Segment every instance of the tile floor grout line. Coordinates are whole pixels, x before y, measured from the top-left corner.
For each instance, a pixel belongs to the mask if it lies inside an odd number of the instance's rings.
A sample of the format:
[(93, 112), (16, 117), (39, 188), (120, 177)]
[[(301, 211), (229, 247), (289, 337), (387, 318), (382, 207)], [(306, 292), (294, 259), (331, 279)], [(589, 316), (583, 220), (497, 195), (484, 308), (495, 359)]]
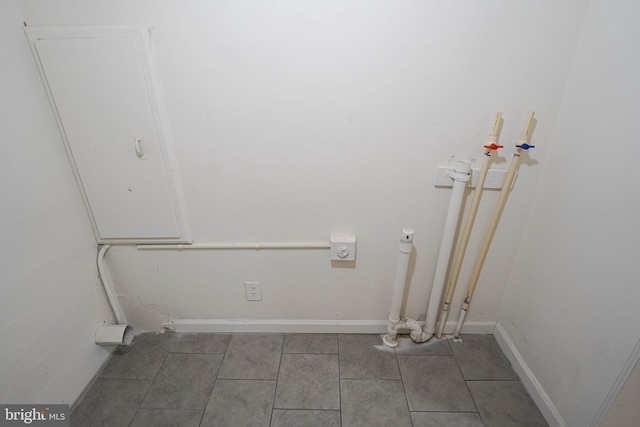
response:
[(170, 352), (170, 354), (185, 354), (189, 355), (193, 354), (210, 355), (223, 355), (223, 357), (225, 353), (207, 352), (188, 352), (185, 351), (181, 352)]
[(150, 383), (148, 388), (137, 407), (133, 414), (133, 416), (127, 425), (127, 426), (131, 426), (138, 412), (141, 408), (141, 406), (149, 393), (159, 372), (160, 372), (166, 361), (168, 357), (171, 353), (171, 349), (176, 342), (176, 338), (173, 336), (173, 343), (169, 346), (164, 358), (158, 369), (155, 373)]
[(276, 386), (274, 390), (274, 393), (271, 404), (271, 412), (270, 417), (269, 426), (271, 426), (273, 422), (273, 416), (275, 408), (275, 401), (278, 387), (280, 371), (282, 363), (282, 359), (283, 355), (285, 338), (286, 338), (286, 334), (282, 332), (282, 340), (280, 352), (280, 357), (278, 365), (278, 369), (276, 375)]
[[(481, 414), (480, 415), (479, 407), (476, 401), (464, 375), (460, 366), (458, 359), (453, 350), (453, 347), (451, 347), (452, 351), (453, 356), (461, 376), (464, 380), (465, 386), (473, 402), (476, 409), (476, 412), (479, 416), (483, 425), (485, 424), (484, 420)], [(450, 345), (451, 346), (451, 343), (449, 343)]]
[(338, 363), (338, 382), (339, 404), (339, 415), (340, 427), (343, 423), (342, 406), (342, 385), (340, 356), (340, 334), (336, 334), (336, 338)]
[(439, 414), (477, 414), (477, 412), (469, 411), (458, 411), (454, 409), (453, 409), (449, 411), (425, 411), (421, 410), (415, 411), (410, 411), (413, 412), (422, 412), (430, 414), (430, 413)]
[(402, 379), (397, 378), (340, 378), (343, 379), (353, 381), (398, 381)]
[(413, 413), (445, 413), (466, 414), (478, 414), (478, 412), (469, 411), (451, 410), (438, 410), (432, 411), (418, 410), (414, 410)]
[(408, 403), (408, 398), (404, 380), (400, 366), (398, 356), (396, 349), (397, 348), (393, 348), (394, 356), (400, 377), (401, 384), (404, 396), (405, 403), (409, 417), (409, 421), (413, 427), (413, 420), (411, 416), (411, 410)]
[[(204, 420), (204, 416), (208, 405), (208, 401), (203, 410), (202, 411), (202, 415), (201, 413), (200, 419), (197, 425), (198, 427), (202, 427), (201, 426)], [(215, 380), (214, 382), (214, 387), (215, 385)]]
[(226, 344), (225, 351), (217, 354), (222, 354), (222, 359), (216, 373), (210, 393), (204, 408), (202, 412), (198, 426), (199, 427), (202, 425), (207, 408), (211, 400), (212, 395), (216, 385), (219, 379), (219, 374), (221, 370), (226, 354), (230, 346), (231, 340), (233, 334), (229, 334), (229, 339)]
[[(447, 347), (448, 347), (451, 354), (452, 355), (455, 357), (455, 352), (453, 351), (453, 347), (451, 345), (450, 339), (445, 337), (445, 342), (447, 343)], [(457, 361), (457, 358), (456, 359)]]
[[(204, 417), (204, 415), (211, 399), (213, 392), (213, 391), (218, 380), (218, 375), (222, 366), (222, 362), (224, 358), (224, 354), (221, 360), (215, 373), (215, 377), (213, 378), (213, 382), (209, 391), (208, 396), (204, 405), (198, 426), (202, 424)], [(204, 354), (215, 355), (219, 355), (221, 354), (201, 353), (190, 353), (193, 354)], [(226, 350), (225, 348), (225, 352), (226, 354)]]

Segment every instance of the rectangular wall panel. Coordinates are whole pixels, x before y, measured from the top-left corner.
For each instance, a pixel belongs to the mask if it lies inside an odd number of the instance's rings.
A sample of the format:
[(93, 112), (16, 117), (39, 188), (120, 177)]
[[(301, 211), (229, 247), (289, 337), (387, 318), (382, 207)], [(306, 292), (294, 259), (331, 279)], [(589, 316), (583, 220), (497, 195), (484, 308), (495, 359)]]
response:
[(92, 35), (86, 28), (77, 35), (71, 29), (65, 32), (54, 31), (50, 34), (40, 31), (31, 37), (35, 53), (48, 89), (98, 236), (100, 242), (119, 241), (136, 243), (170, 241), (187, 241), (182, 207), (162, 133), (161, 121), (152, 84), (141, 37), (135, 32)]

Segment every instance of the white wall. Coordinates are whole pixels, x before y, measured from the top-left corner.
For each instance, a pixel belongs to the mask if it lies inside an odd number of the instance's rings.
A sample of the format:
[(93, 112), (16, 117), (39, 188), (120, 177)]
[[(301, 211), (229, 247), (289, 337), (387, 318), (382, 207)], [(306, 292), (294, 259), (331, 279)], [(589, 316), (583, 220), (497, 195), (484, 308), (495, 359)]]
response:
[(72, 403), (109, 354), (93, 343), (93, 331), (104, 320), (112, 320), (97, 282), (95, 240), (66, 156), (57, 127), (23, 32), (22, 17), (16, 0), (0, 2), (0, 182), (0, 219), (0, 266), (0, 343), (0, 403)]
[(530, 370), (569, 426), (588, 426), (597, 415), (600, 407), (640, 338), (640, 312), (637, 308), (640, 292), (637, 276), (640, 207), (637, 164), (640, 153), (638, 138), (640, 60), (636, 54), (640, 48), (640, 29), (637, 24), (640, 8), (638, 2), (621, 0), (613, 2), (597, 0), (592, 3), (579, 44), (551, 144), (543, 165), (538, 190), (530, 209), (509, 283), (499, 322)]
[[(638, 110), (638, 29), (632, 24), (639, 11), (632, 1), (594, 2), (583, 30), (588, 3), (576, 1), (509, 2), (381, 1), (140, 1), (21, 0), (19, 13), (13, 1), (3, 6), (3, 91), (9, 94), (2, 106), (4, 140), (30, 143), (1, 144), (3, 181), (22, 184), (3, 187), (4, 241), (12, 243), (3, 249), (3, 287), (8, 288), (1, 312), (3, 337), (15, 343), (15, 351), (2, 353), (2, 401), (46, 398), (66, 379), (64, 401), (71, 400), (105, 355), (84, 339), (108, 312), (95, 290), (94, 244), (51, 114), (20, 28), (23, 18), (30, 25), (150, 24), (195, 241), (243, 241), (326, 240), (330, 232), (355, 232), (359, 238), (356, 268), (332, 268), (325, 252), (139, 252), (133, 247), (112, 249), (107, 256), (124, 302), (138, 327), (154, 329), (170, 318), (382, 320), (387, 317), (399, 230), (406, 225), (416, 229), (416, 253), (406, 314), (423, 318), (450, 191), (432, 188), (435, 167), (457, 151), (478, 155), (495, 110), (504, 111), (503, 161), (495, 167), (504, 168), (527, 110), (535, 110), (539, 121), (532, 142), (538, 146), (523, 163), (482, 274), (469, 318), (470, 323), (500, 321), (501, 328), (569, 426), (589, 425), (638, 340), (638, 315), (632, 304), (639, 296), (633, 281), (634, 245), (638, 238), (635, 162), (638, 152), (634, 131)], [(245, 303), (241, 283), (248, 279), (262, 282), (264, 301)], [(486, 193), (476, 227), (482, 231), (496, 194)], [(481, 233), (475, 233), (469, 248), (476, 248)], [(70, 374), (70, 366), (80, 366), (81, 375)]]
[[(103, 2), (22, 0), (21, 7), (28, 25), (75, 25), (150, 24), (195, 241), (326, 241), (331, 232), (350, 232), (358, 235), (358, 258), (355, 269), (332, 268), (324, 251), (278, 252), (140, 252), (133, 248), (113, 248), (107, 256), (125, 306), (139, 328), (154, 327), (169, 318), (242, 319), (325, 319), (382, 320), (387, 318), (400, 229), (407, 226), (416, 229), (416, 254), (406, 315), (424, 318), (450, 190), (433, 188), (436, 166), (458, 151), (479, 156), (496, 110), (504, 111), (503, 160), (495, 167), (504, 168), (528, 110), (535, 110), (539, 119), (533, 142), (539, 146), (524, 163), (480, 281), (469, 322), (496, 322), (507, 277), (546, 152), (586, 6), (578, 1), (511, 2), (507, 1), (328, 1), (324, 2), (276, 1), (129, 1)], [(259, 303), (244, 302), (243, 281), (261, 281), (264, 300)], [(486, 194), (477, 226), (482, 230), (497, 194)], [(469, 245), (477, 248), (480, 232)]]

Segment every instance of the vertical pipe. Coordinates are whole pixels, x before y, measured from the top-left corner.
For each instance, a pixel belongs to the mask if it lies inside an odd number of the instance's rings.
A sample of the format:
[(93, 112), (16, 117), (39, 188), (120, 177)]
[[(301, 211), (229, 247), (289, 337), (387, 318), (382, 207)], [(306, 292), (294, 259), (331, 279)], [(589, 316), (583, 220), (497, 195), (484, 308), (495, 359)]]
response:
[(424, 330), (424, 334), (430, 337), (435, 333), (435, 324), (442, 294), (443, 287), (450, 258), (457, 225), (459, 219), (461, 206), (467, 183), (470, 177), (471, 163), (471, 159), (469, 155), (463, 159), (459, 159), (456, 163), (455, 171), (450, 175), (453, 180), (453, 187), (447, 215), (435, 270), (431, 293), (426, 314), (426, 320)]
[(106, 253), (110, 248), (110, 245), (100, 245), (100, 247), (97, 259), (97, 264), (99, 276), (109, 302), (111, 308), (114, 313), (117, 324), (126, 324), (126, 320), (125, 315), (117, 299), (109, 271), (106, 267), (104, 258)]
[(449, 310), (461, 268), (462, 263), (479, 205), (489, 165), (491, 161), (491, 152), (503, 147), (497, 144), (499, 127), (502, 113), (498, 112), (494, 121), (493, 127), (485, 147), (484, 156), (476, 185), (469, 212), (465, 222), (461, 238), (457, 248), (449, 278), (438, 326), (437, 337), (441, 339), (444, 330)]
[(97, 266), (100, 280), (104, 289), (111, 308), (115, 316), (117, 325), (102, 325), (97, 328), (94, 335), (95, 344), (108, 346), (117, 345), (130, 345), (133, 339), (134, 333), (132, 328), (126, 324), (126, 320), (125, 315), (117, 299), (111, 278), (104, 259), (106, 252), (110, 249), (111, 245), (100, 245), (97, 257)]
[(465, 297), (457, 324), (454, 333), (454, 338), (459, 339), (462, 327), (465, 320), (476, 285), (485, 259), (508, 195), (520, 160), (522, 150), (527, 150), (534, 147), (527, 144), (529, 139), (535, 113), (531, 112), (518, 141), (520, 144), (516, 145), (516, 149), (508, 170), (501, 192), (497, 201), (479, 250), (472, 272)]
[(401, 307), (407, 275), (410, 256), (413, 246), (413, 240), (414, 230), (407, 228), (403, 228), (401, 236), (393, 291), (387, 333), (383, 338), (385, 345), (392, 347), (397, 346), (397, 326), (400, 321), (400, 315)]

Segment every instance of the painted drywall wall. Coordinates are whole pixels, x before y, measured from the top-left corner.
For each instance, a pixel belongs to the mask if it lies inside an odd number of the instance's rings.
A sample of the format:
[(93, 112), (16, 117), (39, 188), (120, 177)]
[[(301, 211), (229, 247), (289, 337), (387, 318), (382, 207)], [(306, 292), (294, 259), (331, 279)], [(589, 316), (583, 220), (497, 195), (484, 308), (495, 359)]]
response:
[(637, 275), (640, 205), (636, 160), (640, 154), (637, 126), (640, 63), (638, 56), (629, 53), (640, 49), (640, 30), (637, 25), (640, 7), (637, 2), (620, 0), (615, 2), (593, 1), (587, 16), (557, 124), (540, 178), (540, 184), (525, 225), (499, 322), (531, 371), (551, 400), (568, 426), (589, 426), (602, 411), (601, 406), (640, 338), (640, 314), (635, 303), (640, 297)]
[[(525, 217), (538, 181), (586, 8), (582, 1), (509, 2), (495, 0), (480, 2), (350, 0), (318, 2), (282, 1), (121, 1), (105, 2), (22, 0), (21, 8), (28, 26), (141, 24), (149, 25), (195, 241), (328, 241), (330, 233), (355, 233), (358, 238), (358, 257), (355, 268), (333, 268), (325, 251), (277, 251), (141, 252), (134, 247), (112, 248), (107, 257), (124, 308), (141, 320), (134, 325), (147, 329), (150, 312), (155, 328), (168, 319), (272, 319), (385, 320), (388, 313), (401, 228), (415, 228), (415, 252), (405, 313), (412, 318), (424, 318), (450, 191), (433, 186), (436, 167), (458, 152), (479, 156), (496, 111), (504, 111), (503, 143), (508, 147), (494, 167), (505, 169), (528, 110), (535, 110), (539, 119), (533, 142), (538, 146), (523, 163), (477, 289), (468, 322), (495, 322)], [(475, 252), (497, 195), (487, 191), (469, 248)], [(263, 302), (245, 302), (243, 281), (261, 282)], [(468, 277), (470, 261), (464, 267), (461, 281)], [(464, 288), (460, 285), (455, 301), (460, 302)]]
[(104, 320), (111, 320), (111, 315), (98, 285), (95, 258), (97, 251), (91, 227), (67, 159), (55, 121), (23, 32), (23, 20), (16, 0), (0, 2), (0, 182), (0, 219), (0, 265), (0, 343), (0, 403), (72, 403), (108, 356), (108, 352), (93, 343), (93, 331)]

